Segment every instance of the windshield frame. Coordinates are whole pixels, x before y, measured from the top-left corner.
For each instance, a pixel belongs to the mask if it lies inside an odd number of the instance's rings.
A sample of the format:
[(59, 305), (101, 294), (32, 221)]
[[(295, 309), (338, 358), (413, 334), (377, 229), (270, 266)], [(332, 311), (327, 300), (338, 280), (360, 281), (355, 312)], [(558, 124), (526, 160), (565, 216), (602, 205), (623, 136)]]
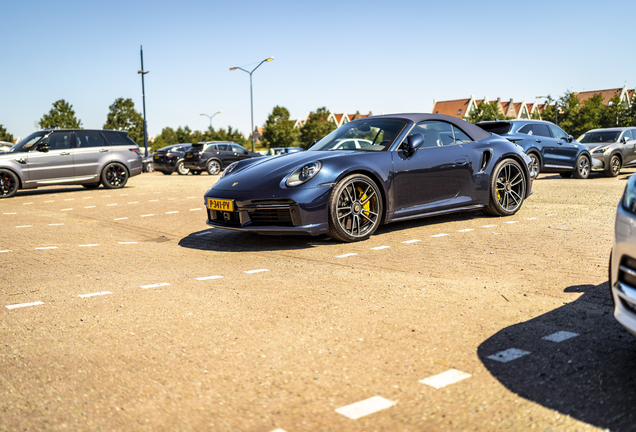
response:
[[(599, 144), (608, 145), (617, 143), (620, 136), (623, 130), (606, 130), (604, 131), (589, 131), (584, 134), (583, 135), (578, 142), (584, 144)], [(610, 136), (610, 134), (615, 134), (614, 140), (600, 141), (591, 141), (591, 137), (595, 135), (601, 135)], [(590, 140), (585, 141), (586, 136), (590, 136)]]
[[(40, 141), (52, 133), (54, 131), (38, 131), (29, 135), (17, 143), (7, 151), (10, 152), (27, 152), (32, 150), (37, 144)], [(38, 136), (40, 137), (35, 141), (28, 147), (24, 148), (25, 145)]]

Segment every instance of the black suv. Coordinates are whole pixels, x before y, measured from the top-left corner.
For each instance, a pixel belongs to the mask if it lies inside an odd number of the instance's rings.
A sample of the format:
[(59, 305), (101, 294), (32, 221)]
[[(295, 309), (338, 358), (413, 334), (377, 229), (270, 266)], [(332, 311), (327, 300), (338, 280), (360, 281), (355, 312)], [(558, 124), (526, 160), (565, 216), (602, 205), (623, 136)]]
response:
[(248, 158), (261, 157), (260, 153), (251, 152), (236, 143), (228, 142), (204, 142), (192, 145), (185, 153), (184, 166), (194, 174), (200, 174), (203, 170), (207, 171), (209, 175), (217, 175), (226, 167), (231, 163)]
[(181, 144), (176, 144), (165, 147), (158, 150), (153, 153), (153, 163), (155, 171), (159, 171), (166, 175), (169, 175), (176, 171), (180, 175), (187, 175), (189, 171), (184, 165), (184, 159), (185, 153), (191, 146), (191, 144), (183, 143)]

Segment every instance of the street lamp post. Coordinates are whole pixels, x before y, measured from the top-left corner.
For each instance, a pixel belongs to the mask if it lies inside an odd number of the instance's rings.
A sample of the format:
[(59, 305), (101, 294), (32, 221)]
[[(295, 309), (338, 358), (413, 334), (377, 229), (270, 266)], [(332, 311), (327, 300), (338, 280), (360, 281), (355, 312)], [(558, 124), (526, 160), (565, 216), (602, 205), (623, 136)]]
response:
[(220, 111), (212, 115), (211, 116), (203, 113), (199, 115), (201, 116), (205, 116), (209, 118), (210, 124), (210, 129), (212, 129), (212, 118), (218, 114), (223, 113)]
[[(555, 105), (554, 103), (555, 109), (555, 124), (558, 125), (558, 101), (555, 101)], [(536, 99), (546, 99), (551, 100), (550, 96), (537, 96)]]
[(150, 72), (148, 71), (144, 71), (143, 64), (143, 48), (144, 47), (140, 46), (141, 64), (141, 69), (136, 73), (141, 74), (142, 82), (142, 99), (143, 103), (144, 133), (144, 142), (145, 156), (148, 157), (148, 149), (147, 128), (146, 113), (145, 100), (145, 96), (144, 75)]
[(252, 80), (252, 76), (253, 72), (265, 62), (269, 62), (273, 60), (273, 57), (270, 57), (260, 62), (251, 72), (240, 67), (234, 67), (230, 68), (231, 71), (236, 70), (242, 70), (250, 75), (250, 91), (251, 113), (251, 134), (252, 152), (256, 151), (255, 150), (254, 141), (254, 131), (253, 108), (253, 101)]

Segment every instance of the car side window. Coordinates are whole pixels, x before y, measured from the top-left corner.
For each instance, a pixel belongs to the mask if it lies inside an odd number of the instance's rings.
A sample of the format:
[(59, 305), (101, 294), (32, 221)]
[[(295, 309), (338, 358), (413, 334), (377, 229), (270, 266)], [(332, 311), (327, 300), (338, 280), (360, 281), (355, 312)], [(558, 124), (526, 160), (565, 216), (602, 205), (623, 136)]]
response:
[(551, 137), (549, 130), (546, 124), (532, 124), (533, 135), (537, 136), (550, 137)]
[(123, 134), (119, 132), (109, 131), (104, 131), (103, 133), (110, 144), (115, 146), (120, 145), (129, 145), (132, 143), (127, 142), (124, 135)]
[(216, 146), (218, 151), (229, 151), (231, 150), (229, 145), (227, 144), (217, 144)]
[(100, 132), (78, 131), (76, 133), (76, 147), (80, 148), (101, 147), (108, 146), (108, 145), (103, 137)]
[(457, 127), (453, 125), (452, 128), (453, 131), (455, 144), (459, 144), (468, 143), (473, 141), (471, 138), (458, 128)]
[(567, 140), (568, 136), (563, 130), (558, 127), (554, 125), (549, 125), (550, 130), (551, 130), (554, 137), (554, 138), (559, 139)]
[(420, 133), (424, 136), (424, 141), (420, 146), (420, 148), (431, 147), (437, 147), (441, 146), (452, 145), (456, 143), (453, 132), (453, 128), (451, 124), (439, 121), (423, 121), (414, 126), (410, 132), (409, 135)]
[(628, 140), (634, 140), (633, 135), (631, 130), (627, 130), (623, 132), (623, 137), (627, 137)]
[(41, 141), (41, 143), (45, 143), (49, 145), (50, 150), (59, 150), (70, 149), (71, 145), (71, 132), (57, 132), (48, 136), (48, 137)]
[(231, 146), (234, 152), (243, 154), (242, 153), (247, 150), (241, 146), (236, 144), (232, 144)]
[(524, 134), (533, 135), (532, 126), (532, 125), (533, 124), (529, 123), (520, 128), (520, 129), (516, 132)]

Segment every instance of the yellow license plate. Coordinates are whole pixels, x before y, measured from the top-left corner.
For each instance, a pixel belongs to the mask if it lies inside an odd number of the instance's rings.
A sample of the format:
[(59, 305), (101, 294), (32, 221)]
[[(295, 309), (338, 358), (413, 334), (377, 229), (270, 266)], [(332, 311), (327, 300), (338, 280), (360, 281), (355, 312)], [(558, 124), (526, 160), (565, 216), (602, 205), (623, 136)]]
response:
[(159, 160), (161, 158), (158, 156), (154, 156), (155, 161), (156, 160)]
[(220, 199), (208, 198), (208, 208), (212, 210), (232, 212), (234, 208), (232, 200), (222, 200)]
[(192, 154), (188, 154), (187, 157), (188, 158), (193, 158), (193, 155)]

